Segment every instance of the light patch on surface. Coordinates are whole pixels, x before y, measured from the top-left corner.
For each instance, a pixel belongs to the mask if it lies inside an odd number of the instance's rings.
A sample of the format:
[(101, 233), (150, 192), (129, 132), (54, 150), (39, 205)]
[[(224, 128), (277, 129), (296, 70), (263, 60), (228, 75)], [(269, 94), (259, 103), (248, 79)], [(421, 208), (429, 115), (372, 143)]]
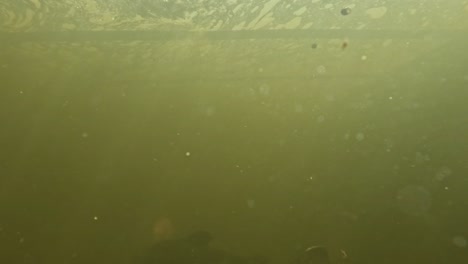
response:
[[(280, 1), (281, 0), (270, 0), (269, 2), (265, 3), (265, 4), (259, 15), (249, 23), (248, 28), (259, 28), (255, 25), (258, 23), (262, 20), (266, 19), (265, 15), (271, 11)], [(270, 16), (271, 18), (271, 14), (270, 12)], [(270, 21), (269, 21), (267, 22), (272, 22)]]
[(259, 8), (260, 7), (256, 6), (251, 10), (251, 13), (255, 13)]
[(35, 7), (35, 8), (39, 9), (41, 6), (41, 2), (38, 0), (30, 0), (30, 1)]
[(99, 11), (98, 5), (96, 1), (92, 0), (87, 0), (83, 1), (85, 6), (85, 10), (89, 13), (95, 13)]
[(392, 39), (389, 39), (385, 40), (382, 44), (383, 47), (387, 47), (391, 45), (393, 41)]
[(309, 29), (313, 24), (313, 22), (310, 22), (306, 24), (301, 28), (304, 29)]
[(233, 26), (232, 30), (242, 30), (244, 27), (246, 22), (244, 21), (242, 21), (242, 22), (234, 26)]
[(16, 18), (16, 16), (14, 12), (6, 10), (4, 10), (3, 18), (2, 18), (4, 21), (3, 25), (9, 25), (14, 24), (14, 22)]
[(72, 30), (76, 29), (76, 25), (74, 24), (64, 23), (66, 24), (62, 24), (62, 29), (68, 30)]
[(28, 8), (25, 12), (25, 15), (20, 17), (20, 22), (15, 25), (16, 27), (20, 27), (18, 28), (24, 27), (32, 22), (35, 12), (33, 10), (29, 9)]
[(223, 23), (223, 21), (221, 20), (219, 20), (216, 25), (211, 28), (214, 30), (218, 30), (222, 27)]
[(191, 22), (191, 20), (199, 15), (197, 11), (196, 11), (189, 13), (185, 13), (185, 18), (186, 20), (190, 20)]
[(301, 16), (303, 14), (307, 11), (307, 8), (305, 7), (303, 7), (299, 9), (294, 12), (294, 15), (299, 16)]
[(107, 11), (100, 13), (100, 16), (98, 17), (91, 17), (89, 21), (99, 25), (103, 25), (113, 22), (115, 18), (115, 14), (112, 13), (108, 11)]
[(382, 7), (379, 7), (367, 9), (365, 13), (372, 19), (377, 19), (381, 18), (386, 14), (387, 10), (388, 9), (384, 6), (380, 6)]
[(233, 10), (233, 13), (237, 13), (244, 5), (245, 4), (241, 4), (237, 5)]
[(265, 26), (266, 26), (271, 23), (274, 19), (272, 16), (272, 13), (269, 13), (265, 16), (257, 23), (255, 25), (253, 28), (254, 29), (259, 29)]
[(301, 23), (302, 18), (300, 17), (296, 17), (294, 18), (285, 24), (284, 27), (286, 29), (294, 29), (298, 27)]

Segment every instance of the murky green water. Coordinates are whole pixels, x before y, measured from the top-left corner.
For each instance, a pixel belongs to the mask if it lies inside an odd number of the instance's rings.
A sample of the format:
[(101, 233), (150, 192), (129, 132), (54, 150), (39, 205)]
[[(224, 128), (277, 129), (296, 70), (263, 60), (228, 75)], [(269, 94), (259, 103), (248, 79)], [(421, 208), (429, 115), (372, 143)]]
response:
[(466, 99), (468, 95), (467, 3), (463, 1), (360, 2), (306, 1), (225, 1), (221, 4), (207, 1), (135, 1), (70, 1), (62, 3), (38, 1), (0, 2), (0, 242), (2, 263), (135, 263), (155, 239), (181, 238), (196, 230), (209, 230), (214, 236), (213, 246), (238, 254), (259, 254), (269, 256), (272, 263), (291, 263), (303, 249), (315, 245), (327, 246), (332, 263), (463, 263), (468, 260), (466, 223), (468, 132)]

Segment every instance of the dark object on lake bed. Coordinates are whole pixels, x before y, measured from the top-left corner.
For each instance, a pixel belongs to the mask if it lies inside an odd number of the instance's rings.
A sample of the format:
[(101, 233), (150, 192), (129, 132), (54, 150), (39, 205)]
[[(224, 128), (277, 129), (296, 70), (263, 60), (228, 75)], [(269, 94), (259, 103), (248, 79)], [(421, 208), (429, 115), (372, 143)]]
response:
[(341, 10), (341, 14), (344, 16), (349, 15), (351, 12), (351, 8), (347, 7), (342, 9)]
[(347, 41), (343, 41), (343, 42), (341, 46), (342, 50), (346, 49), (348, 46), (348, 42)]
[(316, 43), (312, 43), (311, 46), (312, 49), (316, 49), (318, 46), (318, 44)]

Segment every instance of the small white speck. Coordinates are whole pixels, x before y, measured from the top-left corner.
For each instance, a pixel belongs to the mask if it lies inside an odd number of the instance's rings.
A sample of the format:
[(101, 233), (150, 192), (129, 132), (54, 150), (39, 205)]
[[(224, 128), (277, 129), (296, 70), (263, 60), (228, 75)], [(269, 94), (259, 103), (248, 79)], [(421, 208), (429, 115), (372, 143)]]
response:
[(191, 153), (190, 152), (186, 152), (185, 154), (187, 157), (191, 155)]
[(446, 190), (448, 190), (450, 188), (447, 186), (443, 188)]
[(81, 138), (86, 138), (90, 135), (86, 132), (83, 132), (81, 136), (83, 137)]
[(94, 215), (93, 220), (97, 221), (99, 219), (97, 218), (99, 217), (95, 216)]
[(360, 141), (364, 140), (365, 137), (363, 133), (362, 132), (358, 132), (355, 137), (356, 139), (356, 140)]
[(390, 95), (389, 100), (392, 100), (394, 98), (391, 96)]
[(25, 93), (23, 91), (19, 91), (20, 95), (21, 94)]
[(326, 67), (322, 65), (321, 65), (317, 67), (316, 70), (318, 74), (325, 74), (326, 72)]
[(361, 56), (361, 60), (364, 60), (362, 61), (367, 60), (367, 56), (366, 55), (362, 55), (364, 56)]

